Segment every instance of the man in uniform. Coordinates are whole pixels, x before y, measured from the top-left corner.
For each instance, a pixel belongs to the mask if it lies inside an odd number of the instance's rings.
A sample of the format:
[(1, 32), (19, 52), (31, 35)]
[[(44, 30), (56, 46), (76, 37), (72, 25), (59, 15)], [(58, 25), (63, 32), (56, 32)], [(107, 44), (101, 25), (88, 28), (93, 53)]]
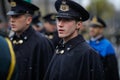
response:
[(103, 80), (103, 73), (102, 64), (100, 60), (100, 58), (96, 52), (88, 45), (82, 36), (78, 34), (79, 32), (80, 27), (82, 26), (82, 22), (87, 20), (89, 18), (89, 14), (82, 6), (75, 2), (71, 0), (57, 0), (55, 3), (55, 7), (58, 13), (57, 18), (57, 28), (59, 37), (63, 39), (62, 40), (59, 44), (56, 49), (55, 54), (52, 59), (48, 68), (48, 69), (44, 78), (44, 80)]
[(56, 13), (52, 13), (48, 14), (43, 17), (44, 23), (43, 22), (44, 29), (40, 32), (43, 33), (45, 36), (46, 37), (52, 41), (55, 47), (57, 46), (59, 41), (60, 41), (60, 38), (58, 36), (56, 24)]
[(11, 38), (11, 40), (14, 46), (14, 51), (15, 49), (17, 63), (19, 72), (18, 76), (18, 80), (42, 80), (43, 77), (50, 60), (53, 53), (53, 50), (51, 42), (40, 34), (40, 33), (34, 30), (30, 25), (32, 21), (32, 16), (34, 13), (34, 11), (39, 10), (37, 9), (39, 8), (34, 5), (23, 0), (11, 0), (9, 2), (11, 6), (11, 10), (6, 14), (9, 15), (10, 19), (10, 24), (11, 28), (15, 33)]
[(105, 74), (105, 80), (119, 80), (118, 69), (117, 61), (116, 58), (114, 49), (112, 45), (103, 35), (104, 29), (106, 26), (105, 22), (100, 18), (96, 16), (93, 16), (90, 21), (90, 27), (89, 31), (90, 31), (89, 33), (91, 37), (90, 41), (89, 42), (89, 43), (99, 54), (103, 63)]
[[(17, 74), (16, 63), (15, 54), (13, 50), (12, 45), (10, 41), (7, 37), (7, 36), (6, 32), (2, 31), (3, 29), (4, 28), (0, 28), (0, 80), (17, 80)], [(0, 23), (1, 25), (1, 20)]]

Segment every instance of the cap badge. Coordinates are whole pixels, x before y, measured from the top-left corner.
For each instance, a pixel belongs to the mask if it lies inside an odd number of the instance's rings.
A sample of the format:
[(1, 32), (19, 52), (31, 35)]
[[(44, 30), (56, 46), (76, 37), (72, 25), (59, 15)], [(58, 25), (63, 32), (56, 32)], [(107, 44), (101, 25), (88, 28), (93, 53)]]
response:
[(56, 16), (54, 15), (52, 15), (51, 18), (53, 20), (55, 20)]
[(15, 7), (16, 6), (16, 2), (11, 1), (13, 2), (10, 3), (11, 7)]
[(63, 11), (69, 11), (69, 7), (66, 3), (66, 1), (62, 1), (62, 4), (60, 6), (60, 10)]
[(97, 22), (97, 20), (96, 15), (94, 18), (93, 16), (92, 22)]
[(64, 50), (62, 50), (61, 49), (60, 54), (63, 54), (64, 52)]

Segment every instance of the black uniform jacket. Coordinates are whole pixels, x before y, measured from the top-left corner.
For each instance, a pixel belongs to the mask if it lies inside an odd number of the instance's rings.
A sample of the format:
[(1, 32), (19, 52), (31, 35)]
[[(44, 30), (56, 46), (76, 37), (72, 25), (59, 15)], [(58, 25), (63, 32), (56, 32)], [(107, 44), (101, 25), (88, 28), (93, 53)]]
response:
[(32, 29), (32, 27), (30, 27), (19, 37), (18, 38), (15, 34), (11, 39), (12, 40), (14, 47), (14, 49), (16, 53), (16, 58), (18, 66), (19, 72), (19, 77), (18, 75), (19, 80), (42, 80), (43, 77), (50, 60), (51, 60), (51, 59), (53, 52), (53, 46), (51, 42), (40, 34), (40, 33), (35, 31), (35, 30)]
[(49, 66), (45, 76), (44, 79), (45, 80), (104, 80), (103, 68), (101, 63), (100, 58), (97, 54), (85, 41), (81, 35), (78, 36), (68, 41), (67, 43), (63, 44), (62, 44), (63, 42), (60, 43), (57, 48), (54, 56), (53, 57), (51, 62)]
[(101, 36), (101, 37), (94, 41), (90, 40), (89, 43), (91, 46), (92, 47), (98, 52), (101, 58), (101, 60), (103, 63), (105, 78), (105, 80), (119, 80), (119, 73), (117, 60), (114, 49), (112, 45), (105, 37)]

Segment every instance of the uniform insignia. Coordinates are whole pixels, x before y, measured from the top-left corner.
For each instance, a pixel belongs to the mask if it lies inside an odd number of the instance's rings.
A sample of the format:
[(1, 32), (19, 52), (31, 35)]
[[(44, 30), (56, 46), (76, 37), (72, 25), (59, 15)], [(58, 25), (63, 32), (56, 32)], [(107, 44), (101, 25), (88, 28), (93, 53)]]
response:
[(15, 7), (16, 6), (16, 2), (11, 1), (13, 2), (10, 3), (11, 7)]
[(53, 35), (49, 35), (48, 37), (49, 39), (53, 39)]
[(23, 42), (23, 40), (18, 40), (20, 41), (13, 40), (13, 44), (22, 44)]
[(27, 40), (27, 36), (25, 36), (24, 39)]
[(64, 50), (61, 50), (60, 53), (63, 54), (64, 52)]
[(13, 44), (16, 44), (18, 42), (15, 40), (13, 40)]
[(18, 43), (21, 44), (23, 43), (23, 40), (19, 40)]
[(54, 15), (53, 14), (50, 18), (53, 20), (55, 20), (56, 16)]
[(96, 23), (97, 21), (97, 19), (95, 15), (94, 18), (93, 17), (92, 22)]
[(45, 37), (49, 39), (53, 39), (53, 35), (45, 35)]
[(60, 6), (60, 10), (63, 11), (69, 11), (69, 7), (66, 3), (66, 1), (62, 1), (62, 4)]
[(68, 47), (67, 50), (68, 51), (71, 49)]

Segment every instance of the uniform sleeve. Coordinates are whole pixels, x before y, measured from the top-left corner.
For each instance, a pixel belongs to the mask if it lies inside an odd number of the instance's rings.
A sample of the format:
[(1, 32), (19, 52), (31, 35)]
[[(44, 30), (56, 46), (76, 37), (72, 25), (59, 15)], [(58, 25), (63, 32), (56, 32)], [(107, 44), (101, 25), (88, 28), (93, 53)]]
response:
[[(109, 46), (107, 48), (107, 54), (103, 60), (104, 66), (105, 74), (106, 78), (105, 76), (106, 80), (119, 80), (118, 66), (117, 61), (115, 54), (115, 52), (111, 44), (109, 44)], [(114, 74), (113, 75), (113, 73), (114, 73)]]
[(106, 75), (105, 79), (106, 77), (106, 80), (119, 80), (118, 66), (116, 57), (114, 56), (116, 55), (107, 55), (105, 58), (103, 64), (104, 62), (105, 77)]
[(113, 46), (110, 44), (109, 44), (106, 49), (106, 51), (107, 55), (112, 54), (114, 55), (115, 53)]

